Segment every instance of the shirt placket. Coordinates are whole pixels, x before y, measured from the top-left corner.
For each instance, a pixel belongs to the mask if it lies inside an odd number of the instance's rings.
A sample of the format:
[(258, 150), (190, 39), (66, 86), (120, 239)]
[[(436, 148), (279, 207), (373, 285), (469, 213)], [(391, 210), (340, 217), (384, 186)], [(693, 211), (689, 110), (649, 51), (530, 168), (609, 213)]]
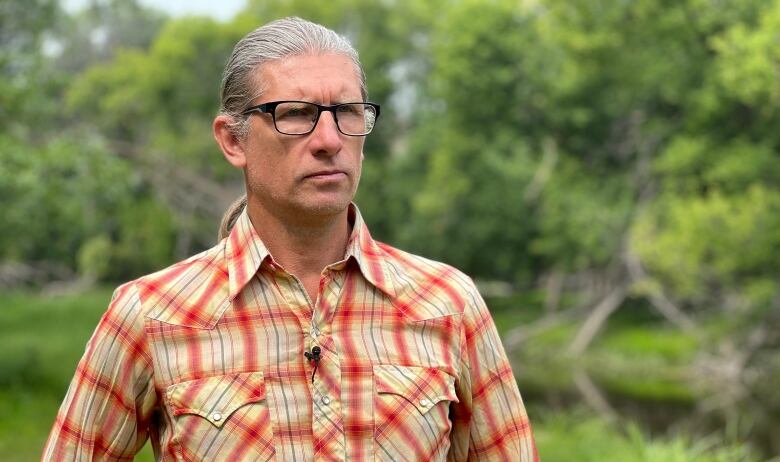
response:
[[(312, 440), (306, 429), (310, 424), (312, 416), (309, 397), (311, 393), (310, 382), (313, 369), (304, 356), (304, 351), (310, 352), (313, 345), (310, 340), (312, 338), (311, 325), (313, 305), (300, 281), (277, 265), (273, 265), (272, 268), (279, 293), (287, 303), (285, 309), (290, 310), (298, 320), (296, 327), (301, 329), (297, 332), (293, 325), (288, 326), (290, 335), (298, 338), (293, 342), (299, 345), (300, 351), (289, 359), (297, 363), (273, 369), (274, 375), (269, 380), (271, 411), (275, 429), (274, 442), (277, 460), (312, 460)], [(308, 407), (309, 413), (294, 412), (295, 408)]]
[[(310, 379), (312, 415), (312, 440), (315, 460), (345, 460), (346, 451), (342, 418), (341, 363), (336, 345), (331, 333), (331, 321), (338, 305), (342, 287), (344, 282), (345, 272), (334, 269), (344, 267), (340, 266), (326, 268), (321, 277), (317, 298), (313, 303), (299, 279), (285, 272), (286, 280), (290, 282), (283, 294), (291, 307), (310, 307), (303, 310), (295, 309), (295, 313), (299, 318), (302, 330), (304, 348), (312, 359), (306, 359), (302, 353)], [(313, 359), (314, 348), (319, 346), (320, 352), (317, 360)]]
[(338, 351), (332, 335), (331, 322), (339, 301), (344, 275), (343, 271), (335, 271), (327, 267), (321, 279), (318, 296), (315, 302), (311, 324), (311, 347), (320, 346), (321, 356), (312, 380), (312, 409), (313, 415), (312, 430), (315, 460), (344, 460), (346, 452), (342, 419), (341, 364)]

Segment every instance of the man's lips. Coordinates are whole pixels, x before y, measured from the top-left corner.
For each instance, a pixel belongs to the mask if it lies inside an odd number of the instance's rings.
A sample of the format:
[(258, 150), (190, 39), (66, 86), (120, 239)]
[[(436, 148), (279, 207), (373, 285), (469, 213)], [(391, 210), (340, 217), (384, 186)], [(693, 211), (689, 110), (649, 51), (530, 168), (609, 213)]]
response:
[(303, 179), (337, 179), (343, 176), (346, 176), (346, 172), (339, 170), (324, 170), (305, 175)]

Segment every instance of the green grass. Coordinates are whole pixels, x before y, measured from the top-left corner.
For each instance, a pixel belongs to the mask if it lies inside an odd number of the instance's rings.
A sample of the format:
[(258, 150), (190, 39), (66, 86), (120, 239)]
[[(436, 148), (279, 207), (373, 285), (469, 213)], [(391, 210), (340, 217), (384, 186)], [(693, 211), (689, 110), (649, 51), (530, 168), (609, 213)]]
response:
[[(39, 459), (45, 441), (78, 362), (84, 351), (85, 345), (110, 299), (112, 290), (107, 288), (100, 288), (76, 295), (45, 297), (29, 293), (0, 294), (0, 400), (3, 404), (0, 408), (0, 460), (7, 462), (24, 462)], [(152, 461), (151, 452), (147, 447), (137, 460)]]
[(58, 407), (86, 342), (110, 296), (110, 290), (97, 290), (74, 297), (57, 297), (45, 298), (23, 293), (5, 294), (0, 299), (0, 351), (4, 352), (0, 358), (0, 402), (5, 403), (0, 409), (0, 454), (3, 460), (29, 461), (38, 459), (47, 434), (53, 422)]
[(39, 459), (41, 450), (57, 409), (58, 401), (51, 397), (41, 395), (33, 391), (17, 390), (0, 390), (0, 402), (4, 403), (0, 408), (0, 459), (7, 461), (30, 461)]
[(3, 295), (0, 304), (0, 333), (3, 355), (0, 361), (0, 386), (19, 386), (61, 395), (84, 350), (85, 344), (106, 307), (112, 292), (107, 289), (99, 289), (75, 296), (53, 297), (37, 297), (33, 295), (17, 294)]
[(677, 363), (691, 361), (699, 346), (696, 338), (679, 330), (664, 325), (660, 326), (652, 325), (625, 327), (608, 331), (606, 336), (594, 344), (594, 349), (605, 351), (619, 352), (624, 355), (630, 356), (657, 357), (665, 361)]
[(534, 432), (541, 460), (545, 462), (568, 462), (574, 460), (578, 462), (749, 462), (761, 460), (746, 445), (735, 442), (723, 442), (718, 438), (710, 438), (694, 441), (684, 436), (651, 439), (632, 423), (621, 422), (619, 427), (586, 413), (575, 412), (564, 414), (553, 414), (541, 417), (534, 425)]
[(700, 348), (699, 342), (695, 337), (662, 323), (648, 323), (635, 326), (623, 326), (606, 330), (603, 337), (594, 342), (586, 360), (595, 380), (612, 393), (644, 400), (671, 401), (692, 403), (696, 398), (694, 391), (688, 382), (690, 378), (689, 367)]

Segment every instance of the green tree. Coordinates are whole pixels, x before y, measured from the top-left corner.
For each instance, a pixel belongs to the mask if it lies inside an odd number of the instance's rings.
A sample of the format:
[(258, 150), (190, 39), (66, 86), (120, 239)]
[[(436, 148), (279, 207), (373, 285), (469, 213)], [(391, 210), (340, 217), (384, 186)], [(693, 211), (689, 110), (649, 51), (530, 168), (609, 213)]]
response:
[(40, 114), (39, 107), (47, 101), (40, 90), (45, 87), (45, 75), (42, 71), (45, 59), (42, 52), (42, 47), (45, 41), (45, 33), (54, 21), (57, 13), (57, 3), (52, 0), (37, 0), (31, 1), (7, 0), (0, 3), (0, 132), (11, 133), (17, 136), (26, 130), (25, 124), (36, 119), (35, 115)]

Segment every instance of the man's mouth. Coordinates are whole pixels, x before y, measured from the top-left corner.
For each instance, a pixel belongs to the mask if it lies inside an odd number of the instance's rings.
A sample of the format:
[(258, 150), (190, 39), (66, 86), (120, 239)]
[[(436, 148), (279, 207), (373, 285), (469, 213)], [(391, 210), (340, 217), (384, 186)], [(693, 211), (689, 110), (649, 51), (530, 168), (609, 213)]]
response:
[(347, 174), (343, 171), (337, 170), (324, 170), (309, 174), (304, 177), (306, 179), (316, 179), (329, 180), (329, 179), (333, 180), (341, 178)]

